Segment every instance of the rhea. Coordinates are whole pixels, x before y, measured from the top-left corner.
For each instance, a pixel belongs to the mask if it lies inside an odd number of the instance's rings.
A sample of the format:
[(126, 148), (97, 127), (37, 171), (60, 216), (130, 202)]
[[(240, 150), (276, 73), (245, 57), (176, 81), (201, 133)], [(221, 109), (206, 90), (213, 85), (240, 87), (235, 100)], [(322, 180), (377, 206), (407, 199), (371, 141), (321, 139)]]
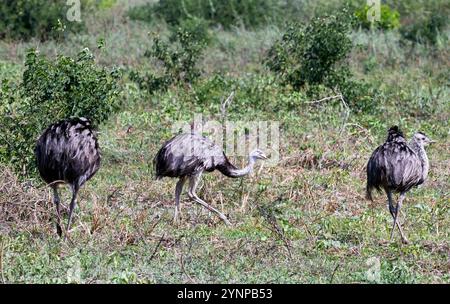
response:
[[(367, 165), (367, 178), (366, 195), (368, 199), (372, 200), (372, 193), (373, 189), (384, 190), (387, 196), (389, 209), (391, 215), (393, 219), (393, 224), (391, 232), (391, 241), (396, 226), (397, 226), (403, 243), (407, 244), (408, 241), (403, 232), (399, 220), (399, 212), (406, 194), (411, 188), (418, 186), (424, 183), (427, 178), (429, 167), (429, 161), (425, 149), (426, 146), (432, 142), (424, 133), (420, 132), (415, 133), (409, 144), (407, 142), (403, 134), (396, 125), (389, 129), (386, 142), (377, 148), (372, 154)], [(394, 206), (392, 193), (400, 193), (396, 206)]]
[(221, 148), (208, 138), (195, 133), (185, 133), (175, 136), (164, 144), (154, 158), (154, 166), (156, 170), (156, 178), (170, 177), (179, 179), (175, 188), (175, 205), (174, 222), (177, 222), (180, 210), (180, 197), (184, 183), (188, 180), (189, 182), (188, 196), (193, 200), (204, 207), (218, 215), (227, 225), (231, 224), (227, 217), (215, 208), (209, 205), (195, 193), (203, 172), (211, 172), (217, 169), (223, 174), (229, 177), (234, 178), (242, 177), (251, 173), (257, 160), (262, 160), (267, 159), (263, 152), (258, 149), (253, 150), (249, 155), (248, 160), (248, 164), (245, 168), (241, 169), (236, 168), (229, 160)]
[(61, 238), (62, 232), (60, 221), (61, 216), (60, 211), (60, 198), (58, 192), (59, 185), (68, 184), (72, 194), (69, 210), (66, 232), (69, 231), (73, 213), (76, 203), (78, 191), (83, 185), (87, 181), (98, 171), (101, 159), (98, 142), (94, 131), (89, 120), (85, 118), (72, 118), (57, 122), (48, 127), (39, 138), (36, 145), (35, 152), (38, 170), (42, 178), (53, 190), (53, 201), (56, 206), (57, 218), (56, 226), (58, 234)]

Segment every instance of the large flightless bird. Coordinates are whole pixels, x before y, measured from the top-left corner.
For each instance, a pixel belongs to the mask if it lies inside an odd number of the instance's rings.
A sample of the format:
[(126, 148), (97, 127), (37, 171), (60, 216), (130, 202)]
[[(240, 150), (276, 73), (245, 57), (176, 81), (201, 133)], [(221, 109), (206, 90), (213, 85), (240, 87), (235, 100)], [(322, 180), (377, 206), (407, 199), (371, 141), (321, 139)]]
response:
[[(391, 241), (396, 225), (400, 231), (402, 242), (406, 244), (408, 241), (403, 232), (398, 217), (402, 204), (406, 194), (411, 188), (423, 184), (427, 178), (429, 167), (429, 161), (424, 147), (433, 142), (424, 133), (420, 132), (415, 133), (409, 144), (407, 142), (403, 134), (396, 125), (389, 129), (387, 139), (385, 143), (377, 148), (372, 154), (367, 165), (367, 180), (366, 195), (368, 199), (372, 200), (372, 193), (373, 189), (384, 190), (388, 198), (389, 210), (393, 219), (393, 226), (391, 232)], [(392, 195), (394, 193), (400, 193), (398, 201), (396, 206), (394, 206)]]
[(227, 225), (231, 224), (225, 215), (198, 197), (196, 191), (203, 172), (211, 172), (217, 169), (223, 174), (233, 178), (242, 177), (252, 172), (255, 162), (260, 159), (267, 159), (263, 152), (257, 149), (251, 152), (248, 159), (248, 164), (245, 168), (241, 169), (236, 168), (228, 159), (221, 148), (206, 137), (193, 133), (186, 133), (175, 136), (165, 143), (154, 158), (154, 166), (156, 170), (156, 178), (159, 179), (165, 177), (179, 178), (175, 190), (175, 207), (174, 222), (176, 222), (180, 211), (180, 197), (184, 183), (189, 179), (189, 187), (188, 194), (191, 199), (218, 215)]
[(85, 182), (89, 180), (99, 169), (101, 157), (97, 140), (96, 135), (89, 120), (85, 118), (71, 118), (56, 123), (48, 127), (39, 138), (36, 145), (35, 152), (36, 159), (39, 172), (44, 181), (53, 189), (54, 202), (56, 206), (57, 216), (57, 222), (56, 226), (58, 235), (62, 236), (62, 231), (60, 223), (60, 200), (58, 192), (58, 186), (62, 184), (68, 184), (72, 193), (72, 197), (69, 208), (68, 220), (66, 232), (69, 230), (72, 219), (73, 211), (76, 205), (76, 201), (78, 192)]

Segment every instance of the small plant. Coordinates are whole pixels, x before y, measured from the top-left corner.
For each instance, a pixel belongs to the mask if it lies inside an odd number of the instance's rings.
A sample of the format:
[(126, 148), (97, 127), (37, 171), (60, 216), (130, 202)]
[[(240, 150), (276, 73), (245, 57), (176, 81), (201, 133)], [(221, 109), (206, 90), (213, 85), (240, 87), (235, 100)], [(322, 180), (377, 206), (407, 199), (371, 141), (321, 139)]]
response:
[(359, 22), (356, 23), (357, 26), (360, 26), (365, 29), (371, 29), (372, 27), (385, 30), (397, 29), (400, 25), (400, 15), (398, 11), (394, 9), (391, 9), (387, 4), (382, 4), (380, 7), (380, 20), (376, 21), (376, 20), (372, 23), (367, 17), (370, 7), (367, 5), (357, 10), (356, 10), (355, 14)]
[(83, 28), (83, 22), (68, 22), (66, 16), (69, 7), (65, 1), (53, 0), (49, 1), (33, 0), (4, 0), (0, 2), (0, 39), (4, 38), (13, 39), (21, 39), (26, 40), (35, 37), (41, 40), (46, 40), (50, 38), (60, 38), (61, 32), (68, 31), (77, 32)]
[(169, 39), (169, 43), (163, 40), (157, 35), (153, 40), (153, 47), (145, 53), (145, 57), (154, 58), (162, 63), (163, 69), (162, 75), (159, 76), (154, 74), (148, 73), (142, 76), (133, 71), (130, 76), (132, 80), (136, 81), (140, 87), (150, 92), (161, 91), (165, 91), (170, 85), (180, 83), (192, 83), (200, 76), (201, 72), (197, 67), (197, 63), (202, 56), (202, 52), (208, 41), (208, 33), (204, 31), (205, 27), (203, 21), (199, 19), (195, 19), (190, 22), (184, 24), (184, 27), (180, 26), (172, 35)]
[(73, 116), (81, 116), (89, 118), (93, 123), (97, 125), (105, 121), (114, 112), (119, 109), (119, 97), (120, 89), (118, 81), (120, 77), (119, 71), (115, 69), (109, 70), (98, 67), (95, 63), (93, 55), (88, 49), (85, 49), (75, 58), (60, 55), (55, 61), (39, 54), (34, 50), (28, 51), (25, 64), (26, 69), (23, 75), (23, 82), (17, 85), (4, 81), (0, 93), (0, 124), (2, 128), (0, 135), (0, 162), (10, 164), (21, 173), (26, 174), (34, 171), (34, 156), (33, 149), (37, 138), (41, 131), (49, 125), (59, 120)]

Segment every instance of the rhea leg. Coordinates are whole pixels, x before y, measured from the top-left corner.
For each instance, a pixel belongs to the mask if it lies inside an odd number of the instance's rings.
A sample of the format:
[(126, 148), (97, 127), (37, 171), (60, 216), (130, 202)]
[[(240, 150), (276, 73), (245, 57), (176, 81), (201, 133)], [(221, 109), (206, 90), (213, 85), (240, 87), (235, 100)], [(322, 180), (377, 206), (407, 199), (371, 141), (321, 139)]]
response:
[(404, 199), (406, 194), (403, 191), (400, 195), (395, 212), (395, 216), (394, 221), (397, 225), (401, 235), (402, 241), (404, 244), (408, 244), (409, 241), (407, 239), (404, 234), (400, 224), (398, 220), (398, 216)]
[(393, 226), (391, 230), (390, 239), (392, 241), (395, 228), (396, 224), (397, 226), (396, 215), (396, 209), (397, 209), (394, 205), (392, 196), (392, 192), (390, 190), (386, 190), (387, 196), (388, 196), (389, 210), (391, 215), (393, 219)]
[[(386, 193), (388, 198), (389, 210), (391, 215), (394, 220), (395, 217), (395, 212), (396, 208), (395, 208), (393, 203), (392, 192), (390, 190), (386, 190)], [(391, 233), (391, 237), (392, 239), (392, 235)]]
[(408, 241), (404, 235), (400, 224), (398, 220), (398, 213), (401, 209), (402, 203), (405, 197), (405, 193), (401, 193), (396, 207), (394, 207), (391, 191), (386, 191), (387, 193), (389, 204), (389, 210), (393, 219), (393, 225), (391, 231), (391, 235), (390, 239), (392, 240), (394, 231), (395, 230), (395, 226), (397, 226), (400, 232), (403, 244), (404, 243), (408, 243)]
[(79, 189), (78, 185), (71, 185), (72, 197), (71, 202), (69, 208), (69, 214), (67, 226), (66, 233), (66, 237), (67, 239), (67, 234), (70, 228), (71, 223), (72, 219), (73, 211), (76, 205), (76, 201), (77, 195)]
[(175, 212), (173, 221), (176, 223), (178, 219), (178, 216), (180, 212), (180, 199), (182, 191), (182, 189), (186, 179), (185, 177), (181, 177), (177, 183), (176, 185), (175, 194)]
[(51, 186), (53, 190), (53, 200), (56, 207), (57, 216), (56, 225), (57, 233), (60, 238), (62, 235), (62, 231), (60, 223), (61, 218), (60, 209), (60, 199), (57, 188), (58, 188), (58, 185), (55, 184)]
[(196, 192), (195, 192), (201, 177), (201, 172), (200, 174), (192, 176), (190, 178), (189, 182), (190, 182), (188, 194), (190, 198), (209, 210), (216, 213), (227, 225), (231, 225), (231, 221), (230, 223), (226, 216), (216, 209), (208, 204), (197, 196)]

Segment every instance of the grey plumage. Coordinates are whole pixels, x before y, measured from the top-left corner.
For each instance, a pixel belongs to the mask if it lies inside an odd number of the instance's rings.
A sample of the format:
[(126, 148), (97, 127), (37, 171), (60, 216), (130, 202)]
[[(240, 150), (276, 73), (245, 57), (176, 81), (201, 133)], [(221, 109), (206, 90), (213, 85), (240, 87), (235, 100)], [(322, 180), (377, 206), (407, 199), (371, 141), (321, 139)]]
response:
[(60, 201), (58, 193), (58, 185), (65, 183), (69, 185), (72, 192), (72, 198), (69, 209), (69, 217), (67, 226), (67, 230), (69, 230), (72, 217), (72, 213), (76, 203), (77, 194), (82, 185), (92, 177), (99, 170), (101, 158), (97, 138), (89, 120), (85, 118), (73, 118), (63, 120), (48, 127), (39, 138), (36, 145), (35, 152), (36, 159), (39, 172), (44, 181), (52, 187), (54, 195), (54, 201), (57, 211), (57, 233), (61, 236), (62, 232), (60, 224)]
[[(417, 132), (409, 144), (407, 143), (403, 134), (396, 125), (389, 129), (387, 139), (385, 143), (377, 148), (372, 154), (367, 165), (367, 174), (366, 197), (372, 201), (372, 193), (374, 189), (380, 191), (384, 190), (388, 197), (389, 209), (394, 221), (393, 227), (391, 233), (391, 239), (396, 225), (397, 225), (404, 243), (408, 242), (398, 221), (398, 213), (400, 209), (406, 193), (410, 189), (423, 183), (427, 177), (429, 165), (427, 156), (424, 147), (432, 141), (423, 132)], [(393, 206), (392, 193), (401, 193), (396, 207)]]
[(176, 188), (175, 195), (175, 203), (176, 201), (174, 221), (176, 221), (179, 213), (179, 202), (182, 188), (186, 180), (190, 180), (190, 184), (188, 193), (189, 197), (209, 210), (218, 214), (225, 223), (230, 224), (227, 218), (220, 212), (206, 203), (197, 196), (195, 192), (202, 174), (204, 171), (211, 172), (217, 169), (226, 176), (234, 178), (245, 176), (251, 172), (257, 159), (266, 159), (264, 153), (257, 149), (251, 152), (249, 156), (249, 163), (244, 169), (238, 169), (232, 165), (220, 147), (206, 137), (193, 133), (186, 133), (175, 136), (164, 144), (154, 158), (154, 165), (157, 179), (164, 177), (175, 177), (179, 178)]

